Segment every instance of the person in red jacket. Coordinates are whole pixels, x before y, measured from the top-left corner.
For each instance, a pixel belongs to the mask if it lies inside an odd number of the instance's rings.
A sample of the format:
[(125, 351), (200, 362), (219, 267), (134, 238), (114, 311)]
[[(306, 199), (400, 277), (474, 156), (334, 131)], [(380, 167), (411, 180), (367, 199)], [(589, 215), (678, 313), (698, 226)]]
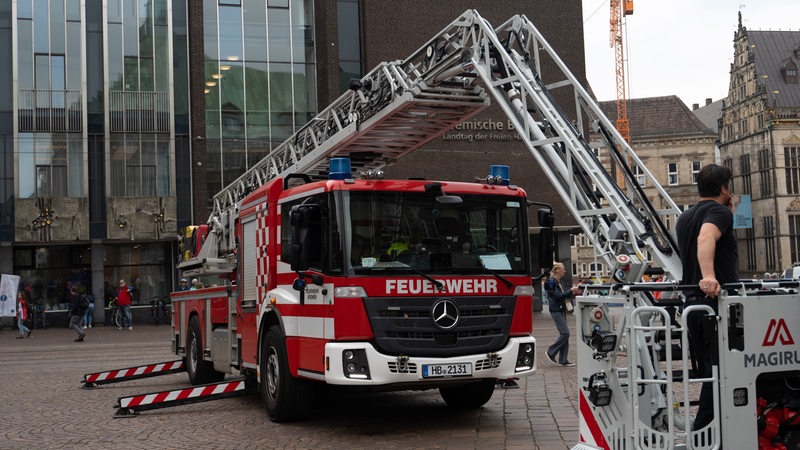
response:
[(125, 279), (119, 281), (119, 286), (116, 291), (117, 305), (120, 309), (121, 325), (119, 328), (121, 330), (125, 328), (132, 331), (132, 316), (130, 311), (132, 287), (126, 285)]
[(23, 294), (21, 291), (18, 291), (17, 300), (17, 322), (19, 330), (19, 335), (16, 339), (20, 339), (29, 337), (32, 331), (24, 324), (27, 319), (27, 303)]

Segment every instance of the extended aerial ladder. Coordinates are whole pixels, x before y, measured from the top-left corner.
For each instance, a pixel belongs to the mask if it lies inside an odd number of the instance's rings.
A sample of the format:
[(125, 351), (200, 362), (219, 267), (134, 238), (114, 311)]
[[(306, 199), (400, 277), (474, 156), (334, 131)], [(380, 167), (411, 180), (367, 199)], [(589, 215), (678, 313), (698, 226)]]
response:
[[(525, 16), (517, 15), (495, 29), (474, 10), (468, 10), (404, 61), (383, 63), (362, 78), (351, 82), (350, 90), (216, 196), (209, 222), (210, 232), (199, 254), (177, 266), (187, 275), (231, 272), (236, 266), (233, 230), (240, 201), (254, 189), (272, 179), (294, 173), (317, 177), (326, 174), (325, 161), (334, 156), (348, 156), (357, 171), (378, 170), (411, 152), (489, 106), (488, 93), (499, 104), (540, 166), (609, 267), (622, 268), (614, 273), (626, 281), (641, 279), (650, 258), (673, 280), (681, 271), (677, 248), (664, 224), (664, 216), (676, 216), (681, 212), (532, 23)], [(633, 166), (655, 190), (655, 198), (650, 200), (634, 178)], [(551, 93), (567, 91), (575, 101), (566, 108), (559, 107)], [(591, 124), (604, 143), (593, 148), (588, 144), (586, 124)], [(609, 173), (622, 172), (627, 181), (621, 189)]]

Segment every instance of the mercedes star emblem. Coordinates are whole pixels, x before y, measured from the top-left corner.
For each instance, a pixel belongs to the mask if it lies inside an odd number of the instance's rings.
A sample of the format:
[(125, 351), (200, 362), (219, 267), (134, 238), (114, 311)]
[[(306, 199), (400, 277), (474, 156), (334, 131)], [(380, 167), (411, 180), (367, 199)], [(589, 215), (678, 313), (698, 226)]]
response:
[(455, 327), (459, 319), (459, 312), (455, 303), (449, 299), (443, 299), (436, 303), (432, 308), (431, 315), (434, 322), (441, 330), (449, 330)]

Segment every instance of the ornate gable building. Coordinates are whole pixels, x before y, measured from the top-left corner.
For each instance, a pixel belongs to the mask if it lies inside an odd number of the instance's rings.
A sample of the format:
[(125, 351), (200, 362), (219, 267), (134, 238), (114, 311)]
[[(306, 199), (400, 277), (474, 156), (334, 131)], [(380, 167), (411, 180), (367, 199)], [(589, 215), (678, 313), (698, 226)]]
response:
[(720, 132), (720, 152), (722, 163), (730, 167), (734, 174), (734, 193), (742, 195), (750, 195), (752, 204), (752, 228), (738, 230), (740, 274), (745, 277), (779, 271), (800, 261), (800, 85), (798, 81), (798, 69), (800, 65), (800, 31), (752, 31), (743, 26), (740, 13), (738, 29), (734, 36), (734, 59), (731, 65), (728, 99), (723, 108)]

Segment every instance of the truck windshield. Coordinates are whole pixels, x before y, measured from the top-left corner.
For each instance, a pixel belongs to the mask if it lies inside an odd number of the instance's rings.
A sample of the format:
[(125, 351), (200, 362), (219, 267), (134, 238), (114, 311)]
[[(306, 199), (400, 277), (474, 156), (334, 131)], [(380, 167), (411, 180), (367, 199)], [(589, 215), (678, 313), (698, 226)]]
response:
[(496, 274), (527, 273), (528, 262), (526, 214), (522, 197), (458, 194), (464, 201), (459, 203), (439, 203), (431, 194), (421, 193), (366, 191), (350, 191), (345, 194), (345, 208), (349, 213), (349, 228), (345, 232), (349, 254), (350, 269), (357, 274), (410, 274), (414, 273), (439, 274), (491, 273)]

